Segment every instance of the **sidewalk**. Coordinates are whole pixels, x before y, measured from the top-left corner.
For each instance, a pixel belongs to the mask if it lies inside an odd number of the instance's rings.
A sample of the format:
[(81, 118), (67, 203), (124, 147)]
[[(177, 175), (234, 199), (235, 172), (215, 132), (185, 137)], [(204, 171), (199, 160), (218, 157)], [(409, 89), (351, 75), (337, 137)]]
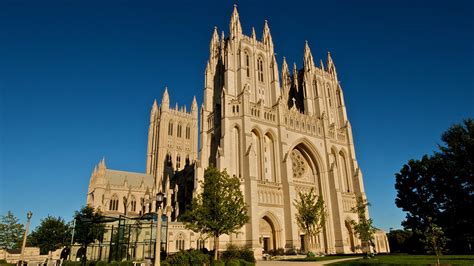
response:
[(355, 257), (351, 258), (347, 258), (330, 260), (320, 261), (269, 261), (257, 261), (257, 265), (259, 266), (266, 265), (279, 265), (294, 266), (309, 265), (313, 266), (320, 265), (325, 265), (333, 263), (345, 261), (354, 260), (362, 258), (363, 257)]

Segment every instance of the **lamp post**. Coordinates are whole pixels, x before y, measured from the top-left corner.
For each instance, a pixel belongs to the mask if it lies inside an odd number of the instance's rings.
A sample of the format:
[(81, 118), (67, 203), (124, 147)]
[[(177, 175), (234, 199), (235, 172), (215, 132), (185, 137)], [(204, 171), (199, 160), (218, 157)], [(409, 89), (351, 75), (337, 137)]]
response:
[(32, 212), (30, 211), (28, 211), (27, 216), (27, 222), (26, 224), (24, 236), (22, 245), (20, 261), (21, 261), (22, 265), (24, 264), (24, 252), (26, 244), (26, 240), (29, 228), (30, 221), (32, 216)]
[(162, 212), (161, 205), (163, 202), (164, 193), (160, 191), (156, 196), (157, 209), (157, 221), (156, 238), (155, 257), (155, 261), (154, 266), (160, 266), (161, 246), (161, 220)]

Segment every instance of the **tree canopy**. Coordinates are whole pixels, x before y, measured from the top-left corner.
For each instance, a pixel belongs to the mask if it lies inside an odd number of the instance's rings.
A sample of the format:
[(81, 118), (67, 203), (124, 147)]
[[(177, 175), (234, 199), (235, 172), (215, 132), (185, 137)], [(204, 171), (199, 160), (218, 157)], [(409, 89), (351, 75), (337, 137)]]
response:
[(24, 226), (18, 222), (18, 218), (14, 216), (14, 214), (9, 210), (6, 215), (2, 215), (0, 218), (0, 248), (11, 249), (20, 248), (22, 239), (24, 232)]
[(410, 229), (415, 233), (424, 232), (431, 222), (441, 228), (448, 240), (447, 247), (456, 252), (466, 252), (471, 251), (474, 244), (474, 220), (473, 216), (474, 210), (474, 120), (468, 119), (461, 124), (452, 125), (441, 137), (443, 143), (439, 146), (439, 150), (430, 155), (425, 155), (420, 159), (409, 160), (395, 176), (396, 180), (395, 187), (397, 191), (396, 205), (408, 214), (402, 224), (406, 229)]
[(213, 167), (209, 167), (204, 174), (204, 182), (201, 184), (202, 192), (193, 199), (190, 210), (184, 214), (183, 220), (188, 228), (196, 232), (209, 235), (214, 237), (215, 245), (215, 259), (217, 259), (219, 244), (219, 235), (234, 233), (250, 220), (247, 211), (247, 206), (245, 205), (243, 195), (240, 189), (240, 180), (236, 177), (230, 177), (225, 170), (221, 172), (217, 169)]
[(75, 228), (74, 241), (81, 244), (83, 247), (87, 247), (88, 244), (92, 243), (97, 240), (101, 240), (105, 230), (105, 227), (103, 223), (103, 217), (100, 211), (93, 208), (89, 206), (84, 206), (80, 211), (76, 212), (75, 217)]
[(366, 200), (359, 196), (356, 200), (356, 206), (351, 209), (353, 213), (357, 214), (358, 221), (352, 220), (350, 222), (354, 229), (354, 231), (358, 238), (362, 241), (362, 245), (366, 245), (367, 249), (366, 248), (367, 254), (370, 250), (368, 244), (372, 244), (373, 240), (376, 229), (373, 225), (373, 221), (371, 218), (367, 218), (367, 207), (370, 206), (370, 203), (366, 201)]
[(28, 240), (29, 245), (39, 247), (41, 254), (46, 254), (50, 251), (53, 251), (64, 246), (69, 245), (71, 237), (71, 229), (69, 225), (60, 217), (56, 218), (56, 217), (49, 216), (41, 220), (40, 224), (28, 236), (27, 242)]
[(296, 221), (300, 230), (305, 233), (305, 238), (306, 249), (311, 250), (316, 247), (316, 241), (315, 237), (318, 235), (325, 224), (327, 214), (325, 208), (324, 201), (322, 197), (315, 194), (314, 189), (312, 187), (309, 193), (300, 192), (298, 193), (298, 197), (299, 198), (295, 199), (294, 205), (297, 210), (296, 217)]

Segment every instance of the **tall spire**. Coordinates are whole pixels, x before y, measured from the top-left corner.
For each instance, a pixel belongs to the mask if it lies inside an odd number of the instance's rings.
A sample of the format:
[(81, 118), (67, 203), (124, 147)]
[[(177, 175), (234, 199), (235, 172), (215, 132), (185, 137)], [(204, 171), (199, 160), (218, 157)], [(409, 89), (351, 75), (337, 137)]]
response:
[(270, 31), (267, 20), (265, 20), (264, 25), (262, 37), (262, 42), (265, 43), (263, 44), (272, 48), (273, 47), (273, 43)]
[(298, 72), (297, 67), (295, 61), (293, 64), (293, 80), (294, 84), (298, 91)]
[(158, 107), (157, 104), (156, 99), (155, 99), (152, 106), (150, 117), (150, 123), (154, 121), (156, 117), (158, 111)]
[(256, 40), (256, 36), (255, 29), (256, 28), (252, 27), (251, 38), (254, 40)]
[(234, 7), (230, 22), (230, 38), (232, 39), (241, 35), (242, 33), (242, 29), (240, 21), (239, 16), (237, 9), (237, 5), (235, 4), (234, 3)]
[(308, 71), (312, 69), (314, 65), (313, 57), (309, 46), (308, 41), (305, 41), (304, 54), (304, 67), (305, 71)]
[(282, 83), (284, 88), (289, 86), (291, 78), (290, 77), (290, 73), (288, 65), (285, 57), (283, 57), (282, 70), (282, 74), (281, 72), (282, 78)]
[(161, 104), (161, 108), (166, 110), (169, 109), (169, 96), (167, 87), (165, 87), (165, 89), (163, 93)]
[(219, 38), (217, 28), (215, 25), (214, 29), (210, 44), (210, 56), (211, 60), (217, 57), (219, 45)]
[(328, 50), (327, 64), (328, 72), (334, 75), (336, 78), (337, 80), (337, 75), (335, 65), (331, 56), (330, 52)]
[(191, 112), (194, 113), (196, 112), (197, 114), (197, 111), (198, 107), (196, 98), (194, 95), (191, 107)]

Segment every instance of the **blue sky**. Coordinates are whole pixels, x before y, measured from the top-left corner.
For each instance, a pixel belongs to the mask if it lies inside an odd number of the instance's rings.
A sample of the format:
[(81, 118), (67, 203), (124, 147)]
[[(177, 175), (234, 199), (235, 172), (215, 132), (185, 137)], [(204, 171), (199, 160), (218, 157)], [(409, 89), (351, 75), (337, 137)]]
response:
[[(214, 25), (227, 32), (234, 1), (198, 2), (194, 1), (36, 1), (5, 0), (0, 2), (0, 215), (12, 210), (24, 223), (27, 210), (33, 211), (32, 227), (49, 214), (70, 220), (74, 211), (84, 205), (90, 174), (95, 164), (105, 155), (108, 168), (142, 172), (145, 168), (146, 145), (149, 113), (153, 100), (161, 97), (164, 86), (169, 86), (171, 102), (190, 105), (194, 94), (201, 103), (205, 65), (209, 51), (208, 47)], [(472, 1), (422, 1), (270, 1), (266, 3), (253, 1), (237, 1), (244, 33), (249, 35), (254, 25), (259, 39), (266, 18), (269, 22), (279, 66), (283, 56), (302, 67), (304, 41), (308, 40), (316, 61), (331, 51), (344, 92), (349, 118), (352, 124), (357, 158), (364, 174), (365, 188), (371, 205), (370, 212), (376, 226), (384, 229), (399, 228), (404, 215), (395, 205), (394, 175), (410, 158), (417, 158), (436, 149), (442, 133), (451, 125), (474, 115), (474, 5)]]

